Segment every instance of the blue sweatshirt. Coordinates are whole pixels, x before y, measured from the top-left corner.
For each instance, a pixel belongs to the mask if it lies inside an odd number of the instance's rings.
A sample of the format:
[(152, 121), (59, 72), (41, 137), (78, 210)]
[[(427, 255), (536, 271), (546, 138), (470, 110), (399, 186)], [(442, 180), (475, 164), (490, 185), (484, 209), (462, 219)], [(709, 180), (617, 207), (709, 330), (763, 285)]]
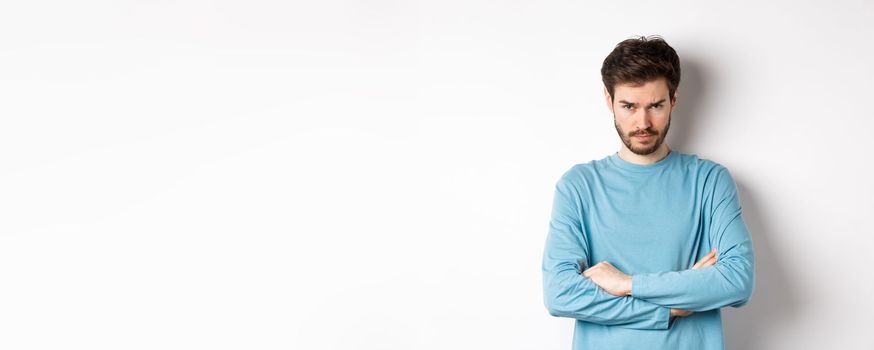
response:
[[(622, 160), (617, 153), (602, 159), (574, 165), (556, 182), (554, 200), (542, 262), (544, 302), (551, 316), (575, 318), (573, 349), (724, 349), (720, 308), (727, 306), (739, 307), (747, 303), (754, 288), (754, 254), (750, 235), (743, 220), (735, 182), (726, 167), (709, 160), (671, 150), (665, 158), (653, 164), (641, 165)], [(632, 277), (632, 295), (620, 297), (610, 295), (580, 273), (589, 267), (604, 260)], [(719, 251), (715, 266), (691, 270), (695, 262), (709, 253), (714, 247)], [(685, 317), (669, 317), (671, 308), (693, 311), (692, 315)]]

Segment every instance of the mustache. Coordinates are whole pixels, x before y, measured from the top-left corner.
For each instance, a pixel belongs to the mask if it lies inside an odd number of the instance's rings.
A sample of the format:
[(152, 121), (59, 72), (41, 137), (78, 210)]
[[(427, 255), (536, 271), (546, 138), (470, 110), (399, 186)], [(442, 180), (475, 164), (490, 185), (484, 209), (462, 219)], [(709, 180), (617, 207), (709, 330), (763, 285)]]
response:
[(653, 135), (657, 135), (658, 133), (654, 131), (650, 130), (643, 130), (645, 131), (635, 132), (628, 135), (631, 137), (636, 136)]

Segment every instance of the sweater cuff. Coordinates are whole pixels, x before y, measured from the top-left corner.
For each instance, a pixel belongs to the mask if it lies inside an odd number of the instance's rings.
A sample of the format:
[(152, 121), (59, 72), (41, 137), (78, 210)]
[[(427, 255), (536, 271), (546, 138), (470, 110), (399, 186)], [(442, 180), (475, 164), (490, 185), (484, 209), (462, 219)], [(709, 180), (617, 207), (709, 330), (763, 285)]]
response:
[(669, 329), (672, 323), (672, 319), (670, 315), (670, 308), (660, 306), (656, 311), (656, 329), (664, 330)]
[(632, 278), (631, 296), (640, 299), (646, 299), (649, 287), (647, 277), (648, 276), (641, 274), (637, 275), (633, 275)]
[[(647, 295), (649, 286), (647, 276), (643, 275), (634, 275), (632, 278), (632, 289), (631, 296), (642, 300)], [(655, 325), (656, 329), (669, 329), (673, 323), (673, 322), (676, 317), (671, 317), (670, 312), (671, 309), (660, 305), (656, 311), (655, 320)]]

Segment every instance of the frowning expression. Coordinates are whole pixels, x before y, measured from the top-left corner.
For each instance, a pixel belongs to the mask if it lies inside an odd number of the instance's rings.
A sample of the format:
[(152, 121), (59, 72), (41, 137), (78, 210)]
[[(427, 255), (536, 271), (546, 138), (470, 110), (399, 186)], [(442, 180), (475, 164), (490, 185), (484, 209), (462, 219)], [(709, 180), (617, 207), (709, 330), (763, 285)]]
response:
[(617, 84), (614, 89), (614, 98), (611, 98), (605, 88), (605, 95), (607, 103), (613, 114), (615, 127), (624, 145), (632, 152), (639, 155), (647, 155), (656, 151), (664, 142), (670, 126), (671, 113), (676, 105), (676, 94), (671, 102), (667, 83), (664, 77), (641, 84)]

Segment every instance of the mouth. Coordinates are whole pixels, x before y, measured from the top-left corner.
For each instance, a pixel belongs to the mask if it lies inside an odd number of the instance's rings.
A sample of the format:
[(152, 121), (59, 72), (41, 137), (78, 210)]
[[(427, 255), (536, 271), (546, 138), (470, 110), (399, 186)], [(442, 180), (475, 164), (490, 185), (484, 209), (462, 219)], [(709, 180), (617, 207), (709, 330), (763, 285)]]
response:
[(642, 141), (651, 139), (653, 135), (651, 134), (641, 134), (637, 135), (632, 136), (637, 139)]

